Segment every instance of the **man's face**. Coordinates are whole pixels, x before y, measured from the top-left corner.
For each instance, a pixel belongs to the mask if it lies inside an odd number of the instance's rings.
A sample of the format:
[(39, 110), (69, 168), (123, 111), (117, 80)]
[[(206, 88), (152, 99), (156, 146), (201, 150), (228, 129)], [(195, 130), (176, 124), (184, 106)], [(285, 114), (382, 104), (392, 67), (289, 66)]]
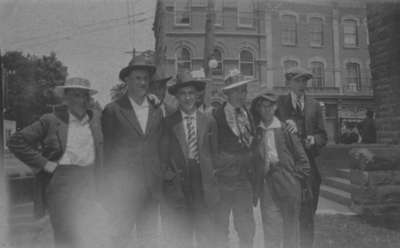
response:
[(133, 70), (125, 79), (126, 84), (127, 82), (128, 89), (128, 93), (132, 95), (140, 96), (144, 96), (147, 94), (149, 87), (149, 75), (148, 71), (144, 70)]
[(186, 87), (180, 88), (177, 93), (176, 96), (180, 109), (181, 109), (185, 112), (189, 113), (193, 112), (196, 108), (195, 104), (196, 102), (197, 92), (194, 86), (188, 86)]
[(205, 90), (204, 90), (202, 91), (201, 91), (197, 93), (196, 104), (198, 106), (202, 105), (204, 102), (205, 94)]
[(65, 89), (64, 94), (64, 101), (67, 106), (71, 109), (77, 110), (80, 111), (85, 111), (89, 108), (90, 98), (89, 91), (84, 89)]
[(294, 92), (297, 95), (304, 95), (307, 87), (307, 81), (308, 81), (306, 77), (300, 77), (298, 78), (289, 80), (289, 86), (290, 90)]
[(266, 100), (261, 100), (261, 101), (258, 106), (258, 111), (263, 122), (264, 122), (268, 123), (272, 121), (275, 114), (276, 108), (277, 108), (276, 104), (270, 101)]
[(150, 92), (157, 96), (162, 103), (165, 97), (167, 88), (166, 85), (166, 84), (154, 83), (150, 85)]
[(239, 104), (242, 105), (245, 103), (247, 95), (247, 85), (241, 85), (241, 86), (233, 88), (234, 89), (229, 89), (226, 93), (229, 102), (234, 102)]

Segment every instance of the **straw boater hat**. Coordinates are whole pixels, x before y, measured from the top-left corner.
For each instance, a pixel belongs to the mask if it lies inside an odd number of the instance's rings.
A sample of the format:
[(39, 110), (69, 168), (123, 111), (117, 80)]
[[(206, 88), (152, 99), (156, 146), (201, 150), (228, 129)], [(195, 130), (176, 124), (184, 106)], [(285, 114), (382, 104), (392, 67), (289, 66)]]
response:
[(61, 86), (56, 86), (55, 91), (56, 94), (60, 96), (63, 96), (64, 94), (64, 90), (67, 89), (80, 89), (89, 91), (89, 94), (92, 95), (96, 94), (98, 91), (91, 88), (90, 81), (86, 79), (77, 77), (73, 77), (66, 80), (65, 84)]
[(285, 73), (285, 76), (286, 80), (294, 80), (303, 77), (307, 80), (311, 79), (313, 76), (312, 72), (309, 71), (303, 68), (299, 67), (295, 67), (290, 69)]
[(204, 72), (202, 74), (201, 71), (194, 71), (190, 72), (185, 70), (177, 74), (176, 83), (168, 88), (168, 93), (175, 96), (179, 89), (184, 87), (191, 86), (195, 87), (197, 91), (201, 91), (205, 89), (206, 84), (207, 80), (205, 77)]
[(119, 79), (124, 82), (125, 82), (125, 78), (134, 70), (145, 70), (149, 72), (152, 77), (156, 71), (156, 68), (153, 62), (153, 57), (148, 55), (149, 54), (142, 54), (137, 56), (136, 56), (130, 61), (129, 65), (122, 69), (121, 70), (119, 74)]
[(225, 77), (224, 81), (225, 87), (222, 88), (223, 91), (226, 91), (235, 88), (239, 86), (244, 85), (254, 80), (250, 77), (246, 77), (242, 74), (240, 72), (238, 69), (234, 69), (229, 72), (229, 74)]

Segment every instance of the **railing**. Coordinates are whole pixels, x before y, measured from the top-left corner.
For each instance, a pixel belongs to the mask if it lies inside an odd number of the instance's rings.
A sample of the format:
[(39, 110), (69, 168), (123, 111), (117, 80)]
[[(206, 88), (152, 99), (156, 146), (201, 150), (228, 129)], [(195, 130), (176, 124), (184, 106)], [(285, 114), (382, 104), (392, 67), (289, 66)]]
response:
[[(307, 87), (307, 92), (312, 95), (316, 94), (321, 95), (321, 94), (336, 95), (340, 94), (340, 88), (336, 87), (332, 87), (331, 86), (327, 87)], [(274, 86), (274, 89), (278, 94), (282, 94), (288, 92), (288, 87), (282, 86)]]
[(364, 85), (358, 86), (355, 84), (348, 84), (342, 86), (343, 94), (346, 95), (364, 95), (371, 96), (373, 95), (373, 91), (371, 86), (366, 86)]

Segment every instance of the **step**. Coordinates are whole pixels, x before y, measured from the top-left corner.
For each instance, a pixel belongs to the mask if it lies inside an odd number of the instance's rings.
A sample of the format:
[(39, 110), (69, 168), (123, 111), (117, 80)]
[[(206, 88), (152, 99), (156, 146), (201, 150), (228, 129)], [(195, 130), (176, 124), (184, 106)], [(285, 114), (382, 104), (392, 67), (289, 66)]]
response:
[(335, 172), (337, 177), (346, 178), (346, 179), (350, 179), (350, 169), (336, 169), (336, 171)]
[(338, 203), (342, 204), (346, 206), (350, 206), (351, 202), (351, 194), (348, 192), (344, 191), (325, 185), (321, 185), (320, 190), (320, 196), (327, 199), (331, 200)]
[(322, 183), (325, 185), (330, 186), (337, 189), (351, 193), (353, 191), (354, 187), (350, 182), (348, 179), (346, 179), (338, 177), (327, 177), (323, 179)]

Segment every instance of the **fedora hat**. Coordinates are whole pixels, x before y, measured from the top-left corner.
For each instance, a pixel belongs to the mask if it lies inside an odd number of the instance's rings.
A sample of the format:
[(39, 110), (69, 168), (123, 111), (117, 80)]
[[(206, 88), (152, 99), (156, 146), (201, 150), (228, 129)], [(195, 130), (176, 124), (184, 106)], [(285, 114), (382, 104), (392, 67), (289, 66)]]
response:
[(234, 69), (229, 72), (229, 74), (225, 77), (224, 82), (225, 86), (221, 89), (224, 91), (226, 91), (246, 84), (254, 80), (250, 77), (245, 77), (238, 69)]
[(98, 91), (91, 88), (91, 85), (89, 80), (83, 78), (77, 77), (73, 77), (67, 79), (64, 85), (60, 86), (56, 86), (54, 91), (57, 95), (61, 96), (64, 94), (64, 90), (67, 89), (78, 89), (87, 90), (91, 96), (97, 93)]
[(158, 72), (156, 72), (153, 76), (151, 80), (150, 85), (152, 85), (156, 84), (162, 86), (160, 85), (165, 86), (166, 86), (167, 82), (172, 79), (172, 76), (165, 77), (163, 76)]
[(153, 56), (147, 53), (143, 53), (140, 55), (136, 56), (130, 61), (129, 65), (120, 70), (119, 75), (119, 79), (124, 82), (125, 82), (125, 78), (134, 70), (145, 70), (149, 72), (150, 76), (153, 76), (156, 71), (156, 68), (154, 64), (154, 60)]
[(179, 72), (176, 77), (176, 83), (168, 88), (168, 93), (175, 96), (179, 89), (184, 87), (191, 86), (195, 87), (197, 91), (201, 91), (205, 89), (206, 83), (208, 81), (205, 77), (205, 75), (203, 71), (202, 70), (198, 71), (194, 71), (190, 72), (190, 71), (185, 70), (180, 72)]
[(307, 80), (311, 79), (313, 76), (312, 72), (309, 71), (301, 67), (296, 67), (289, 69), (285, 74), (286, 81), (287, 80), (294, 80), (303, 77)]

